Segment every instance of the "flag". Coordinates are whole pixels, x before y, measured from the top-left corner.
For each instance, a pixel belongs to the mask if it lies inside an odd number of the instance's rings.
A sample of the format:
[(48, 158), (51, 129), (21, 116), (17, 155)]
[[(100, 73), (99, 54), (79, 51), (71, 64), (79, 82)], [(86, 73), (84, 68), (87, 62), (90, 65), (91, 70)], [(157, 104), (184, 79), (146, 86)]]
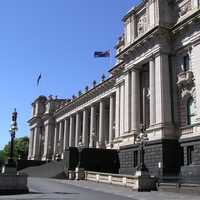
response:
[(94, 52), (94, 56), (95, 58), (104, 57), (110, 57), (110, 50), (106, 50), (108, 51), (96, 51)]
[(41, 72), (37, 79), (37, 88), (39, 85), (40, 81), (42, 77)]

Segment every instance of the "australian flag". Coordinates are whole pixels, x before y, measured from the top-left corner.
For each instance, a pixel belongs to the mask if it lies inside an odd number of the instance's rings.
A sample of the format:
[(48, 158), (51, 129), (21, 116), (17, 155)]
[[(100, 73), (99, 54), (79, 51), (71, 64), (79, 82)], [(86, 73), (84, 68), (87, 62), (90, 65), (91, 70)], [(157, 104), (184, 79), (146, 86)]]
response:
[(110, 57), (110, 50), (106, 50), (108, 51), (96, 51), (94, 52), (94, 56), (95, 58), (106, 57)]

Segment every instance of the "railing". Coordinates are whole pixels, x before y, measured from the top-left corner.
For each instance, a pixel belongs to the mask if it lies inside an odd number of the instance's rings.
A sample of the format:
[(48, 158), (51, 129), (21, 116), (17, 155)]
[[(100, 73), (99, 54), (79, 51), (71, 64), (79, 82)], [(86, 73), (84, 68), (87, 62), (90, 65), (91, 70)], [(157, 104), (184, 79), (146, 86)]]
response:
[(138, 184), (138, 177), (133, 176), (129, 175), (116, 174), (102, 173), (96, 172), (86, 171), (85, 178), (87, 180), (93, 181), (101, 183), (107, 183), (115, 185), (119, 185), (133, 188), (135, 186)]

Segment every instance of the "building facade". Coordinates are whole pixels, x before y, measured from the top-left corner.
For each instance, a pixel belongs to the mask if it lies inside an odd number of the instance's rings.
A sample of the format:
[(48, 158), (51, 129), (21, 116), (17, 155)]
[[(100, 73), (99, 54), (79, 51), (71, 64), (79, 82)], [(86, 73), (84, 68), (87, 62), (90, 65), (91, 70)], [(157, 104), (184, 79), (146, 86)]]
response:
[(166, 175), (182, 173), (187, 176), (200, 174), (200, 48), (200, 0), (143, 0), (140, 4), (131, 9), (123, 18), (124, 28), (124, 33), (118, 40), (116, 46), (116, 64), (109, 72), (110, 76), (107, 78), (103, 77), (100, 83), (93, 82), (92, 87), (86, 87), (84, 91), (79, 93), (71, 99), (58, 99), (51, 96), (47, 98), (43, 96), (38, 97), (32, 104), (33, 114), (29, 122), (31, 132), (30, 136), (29, 153), (28, 159), (39, 160), (55, 159), (57, 155), (63, 156), (64, 149), (71, 146), (77, 147), (81, 144), (86, 147), (99, 148), (110, 148), (119, 150), (120, 166), (120, 173), (133, 174), (138, 163), (138, 146), (135, 139), (140, 132), (140, 125), (143, 124), (149, 139), (145, 148), (145, 162), (150, 172), (155, 175), (159, 173)]

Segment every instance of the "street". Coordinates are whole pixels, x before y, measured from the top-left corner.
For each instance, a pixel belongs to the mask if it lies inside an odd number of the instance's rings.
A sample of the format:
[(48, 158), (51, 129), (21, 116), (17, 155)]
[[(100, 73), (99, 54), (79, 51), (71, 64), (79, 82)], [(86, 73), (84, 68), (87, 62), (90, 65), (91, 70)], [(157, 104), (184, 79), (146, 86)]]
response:
[(29, 178), (28, 183), (29, 181), (29, 188), (30, 192), (29, 194), (19, 195), (4, 196), (0, 196), (0, 199), (17, 200), (34, 199), (41, 200), (39, 199), (52, 200), (56, 199), (61, 200), (67, 200), (71, 199), (76, 200), (131, 200), (153, 200), (157, 199), (166, 200), (184, 200), (188, 199), (195, 200), (199, 200), (199, 196), (194, 194), (171, 193), (167, 192), (135, 192), (128, 188), (115, 186), (111, 185), (94, 183), (94, 182), (79, 181), (59, 180), (55, 179), (33, 178)]

